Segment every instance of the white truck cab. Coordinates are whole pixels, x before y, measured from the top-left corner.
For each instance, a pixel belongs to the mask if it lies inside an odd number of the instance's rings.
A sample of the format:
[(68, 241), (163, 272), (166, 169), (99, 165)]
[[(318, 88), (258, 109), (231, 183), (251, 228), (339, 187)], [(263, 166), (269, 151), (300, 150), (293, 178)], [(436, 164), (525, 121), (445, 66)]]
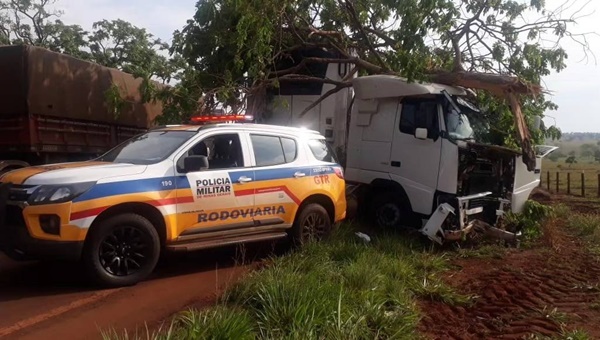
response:
[(463, 111), (471, 108), (463, 98), (468, 94), (464, 89), (440, 84), (410, 83), (401, 77), (379, 75), (354, 78), (353, 83), (355, 98), (349, 126), (346, 171), (346, 180), (350, 182), (369, 185), (363, 203), (368, 202), (369, 210), (381, 226), (393, 226), (407, 222), (422, 228), (422, 232), (439, 244), (445, 240), (458, 238), (479, 222), (485, 223), (488, 229), (494, 226), (507, 208), (519, 213), (532, 190), (539, 184), (541, 157), (554, 150), (546, 147), (545, 154), (539, 154), (535, 172), (528, 172), (519, 153), (507, 148), (477, 143), (467, 115)]
[[(536, 170), (530, 173), (522, 161), (520, 153), (504, 147), (477, 143), (466, 111), (476, 112), (477, 108), (466, 100), (467, 91), (462, 88), (437, 84), (410, 82), (400, 77), (385, 75), (353, 77), (353, 87), (324, 100), (305, 115), (300, 114), (308, 105), (330, 89), (328, 84), (314, 85), (309, 90), (288, 85), (281, 91), (281, 95), (272, 97), (269, 113), (263, 123), (299, 126), (306, 125), (325, 134), (332, 146), (345, 154), (337, 156), (344, 160), (348, 194), (357, 196), (359, 209), (373, 217), (378, 224), (385, 227), (407, 225), (420, 228), (421, 232), (437, 243), (459, 239), (476, 226), (502, 238), (513, 240), (519, 235), (495, 228), (505, 211), (520, 212), (533, 189), (539, 185), (542, 158), (557, 148), (539, 146)], [(345, 74), (337, 72), (348, 67), (330, 63), (318, 76), (340, 81)]]

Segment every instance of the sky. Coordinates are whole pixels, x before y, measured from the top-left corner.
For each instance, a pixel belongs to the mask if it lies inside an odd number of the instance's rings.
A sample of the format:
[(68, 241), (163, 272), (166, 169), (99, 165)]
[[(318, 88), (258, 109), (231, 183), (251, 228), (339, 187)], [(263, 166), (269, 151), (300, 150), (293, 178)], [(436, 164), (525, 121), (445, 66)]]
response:
[[(581, 48), (577, 43), (565, 40), (560, 44), (568, 52), (567, 68), (561, 72), (543, 78), (543, 86), (551, 92), (551, 100), (559, 106), (558, 110), (546, 112), (545, 125), (556, 125), (564, 132), (600, 132), (600, 84), (596, 83), (600, 78), (600, 37), (589, 36), (589, 42), (592, 51), (596, 51), (597, 62), (592, 58), (581, 60), (584, 56)], [(78, 24), (89, 31), (93, 22), (105, 19), (123, 19), (139, 27), (145, 28), (155, 36), (167, 41), (171, 39), (173, 30), (181, 29), (194, 14), (197, 0), (130, 0), (126, 1), (114, 0), (57, 0), (56, 7), (65, 11), (61, 18), (64, 22)], [(590, 1), (582, 14), (591, 14), (579, 20), (577, 24), (568, 29), (578, 33), (600, 31), (595, 28), (600, 19), (600, 0), (571, 0), (583, 5), (586, 1)], [(567, 0), (546, 0), (546, 9), (556, 9)], [(582, 6), (576, 6), (566, 11), (571, 13)]]

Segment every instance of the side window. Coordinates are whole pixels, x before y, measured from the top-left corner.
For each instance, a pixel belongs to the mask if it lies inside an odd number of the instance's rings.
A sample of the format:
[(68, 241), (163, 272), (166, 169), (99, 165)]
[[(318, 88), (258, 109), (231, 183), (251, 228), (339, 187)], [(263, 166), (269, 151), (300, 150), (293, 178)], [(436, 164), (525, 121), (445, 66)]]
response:
[(194, 155), (207, 156), (209, 161), (209, 169), (224, 169), (244, 167), (244, 162), (240, 139), (238, 134), (220, 134), (205, 138), (190, 148), (177, 162), (177, 169), (179, 172), (183, 172), (183, 159), (188, 156)]
[(284, 137), (280, 138), (282, 145), (284, 153), (286, 164), (295, 160), (297, 156), (297, 148), (295, 140), (288, 138), (282, 138)]
[(331, 148), (324, 139), (311, 139), (308, 143), (310, 149), (316, 159), (320, 161), (335, 163), (337, 162), (335, 154)]
[(274, 136), (260, 135), (251, 134), (251, 139), (255, 158), (257, 166), (266, 166), (282, 164), (291, 162), (296, 159), (297, 151), (296, 143), (293, 139)]
[(404, 100), (402, 104), (402, 109), (399, 129), (403, 133), (414, 135), (416, 128), (426, 128), (428, 131), (428, 138), (433, 138), (439, 133), (438, 103), (434, 100), (428, 99), (422, 100)]

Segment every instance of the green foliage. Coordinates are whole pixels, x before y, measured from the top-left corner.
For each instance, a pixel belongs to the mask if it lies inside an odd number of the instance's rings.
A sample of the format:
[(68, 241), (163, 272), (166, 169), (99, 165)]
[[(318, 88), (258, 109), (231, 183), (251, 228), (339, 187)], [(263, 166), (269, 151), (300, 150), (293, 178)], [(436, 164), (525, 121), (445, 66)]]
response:
[(518, 214), (510, 213), (506, 214), (506, 223), (511, 229), (520, 230), (522, 233), (522, 238), (523, 244), (527, 245), (539, 238), (542, 234), (542, 224), (546, 222), (550, 218), (554, 216), (554, 211), (552, 207), (537, 202), (529, 199), (525, 204), (522, 212)]
[[(561, 11), (545, 11), (543, 0), (524, 4), (509, 0), (487, 1), (466, 0), (459, 2), (448, 0), (378, 0), (374, 1), (358, 0), (286, 0), (282, 1), (266, 0), (249, 1), (227, 0), (207, 0), (198, 2), (195, 15), (181, 31), (175, 32), (172, 52), (182, 56), (197, 73), (196, 78), (203, 93), (207, 98), (203, 105), (219, 102), (234, 107), (256, 88), (277, 87), (281, 82), (308, 76), (297, 69), (278, 68), (280, 58), (291, 58), (292, 54), (302, 48), (321, 47), (338, 54), (337, 60), (356, 65), (360, 75), (391, 72), (413, 79), (427, 79), (429, 73), (441, 69), (449, 70), (456, 66), (456, 60), (460, 60), (466, 70), (515, 75), (526, 81), (539, 84), (542, 77), (564, 69), (567, 55), (560, 45), (543, 44), (553, 36), (556, 42), (571, 36), (567, 28), (576, 18), (561, 19)], [(489, 116), (490, 134), (482, 137), (516, 149), (514, 119), (506, 103), (485, 93), (479, 93), (478, 97)], [(536, 117), (543, 117), (546, 111), (556, 109), (556, 105), (541, 95), (536, 98), (523, 98), (522, 110), (530, 127)], [(541, 143), (545, 138), (560, 139), (561, 131), (555, 127), (542, 127), (532, 132), (534, 142)], [(524, 16), (537, 16), (535, 23), (523, 23)], [(310, 64), (324, 61), (312, 60)], [(302, 81), (318, 81), (313, 78)]]
[(570, 156), (566, 158), (565, 163), (569, 164), (570, 167), (573, 164), (577, 163), (576, 157), (574, 156)]
[(583, 237), (587, 241), (589, 250), (596, 255), (600, 255), (600, 216), (595, 214), (572, 214), (568, 219), (568, 226), (578, 232), (579, 236)]
[(0, 42), (11, 44), (23, 44), (39, 46), (56, 52), (65, 53), (81, 59), (92, 61), (105, 66), (119, 69), (140, 77), (153, 77), (167, 82), (177, 69), (170, 62), (167, 58), (159, 54), (159, 51), (168, 49), (167, 45), (156, 39), (143, 28), (139, 28), (123, 20), (103, 20), (93, 23), (93, 30), (88, 32), (78, 25), (67, 25), (57, 18), (64, 14), (60, 11), (52, 11), (51, 7), (57, 2), (54, 0), (16, 0), (0, 3)]
[[(279, 69), (280, 61), (290, 59), (295, 52), (307, 48), (323, 48), (337, 55), (333, 59), (356, 66), (360, 74), (387, 73), (401, 74), (411, 80), (427, 79), (433, 71), (454, 69), (459, 61), (466, 70), (520, 76), (523, 80), (538, 84), (550, 72), (564, 69), (567, 56), (559, 41), (573, 34), (568, 30), (578, 17), (561, 18), (561, 11), (547, 11), (542, 0), (525, 4), (510, 0), (485, 1), (469, 0), (458, 2), (451, 0), (261, 0), (251, 1), (229, 0), (206, 0), (197, 2), (195, 13), (183, 28), (174, 33), (172, 47), (156, 39), (146, 31), (122, 20), (102, 20), (94, 23), (92, 32), (85, 32), (80, 26), (65, 24), (56, 18), (62, 13), (48, 11), (54, 0), (16, 0), (0, 4), (0, 42), (37, 45), (129, 72), (143, 79), (140, 90), (145, 101), (162, 101), (165, 109), (159, 123), (180, 123), (196, 112), (206, 112), (218, 105), (236, 111), (244, 110), (247, 98), (255, 99), (264, 95), (266, 88), (277, 88), (282, 82), (299, 81), (321, 81), (298, 69)], [(506, 103), (485, 93), (478, 93), (478, 99), (487, 113), (490, 133), (481, 137), (483, 141), (491, 140), (517, 149), (513, 118)], [(557, 106), (541, 95), (536, 98), (523, 98), (522, 109), (528, 125)], [(560, 129), (543, 126), (531, 132), (537, 144), (546, 138), (557, 139), (561, 137)], [(173, 88), (159, 87), (150, 80), (177, 81)], [(168, 59), (158, 52), (167, 49), (172, 53)], [(534, 23), (522, 22), (526, 16), (536, 17)], [(322, 63), (326, 60), (316, 58), (309, 63)], [(542, 44), (552, 38), (556, 44)]]
[(137, 27), (125, 21), (119, 19), (114, 21), (103, 20), (93, 23), (93, 30), (88, 39), (89, 47), (91, 51), (90, 58), (93, 61), (105, 66), (119, 69), (125, 72), (141, 77), (150, 77), (155, 76), (163, 80), (169, 80), (173, 70), (169, 68), (167, 60), (164, 56), (159, 55), (157, 51), (168, 49), (168, 46), (159, 40), (154, 40), (152, 35), (147, 33), (145, 29)]
[(115, 119), (118, 118), (122, 111), (127, 107), (127, 102), (123, 98), (121, 89), (118, 85), (113, 83), (110, 87), (105, 93), (105, 101), (107, 106), (109, 110), (113, 115)]
[(253, 320), (249, 314), (242, 310), (232, 309), (225, 306), (218, 306), (212, 309), (203, 311), (189, 310), (180, 314), (175, 320), (176, 329), (175, 338), (192, 339), (207, 339), (224, 340), (233, 339), (248, 340), (255, 339)]

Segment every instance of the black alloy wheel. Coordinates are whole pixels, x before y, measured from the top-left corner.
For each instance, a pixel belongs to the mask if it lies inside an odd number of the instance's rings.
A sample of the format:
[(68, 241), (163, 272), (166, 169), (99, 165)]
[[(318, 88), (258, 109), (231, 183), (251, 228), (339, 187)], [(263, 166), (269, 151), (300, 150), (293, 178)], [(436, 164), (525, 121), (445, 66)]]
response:
[(106, 236), (100, 245), (99, 256), (100, 263), (105, 270), (112, 275), (119, 276), (127, 276), (136, 273), (146, 265), (152, 256), (152, 238), (142, 230), (134, 226), (119, 226)]
[(107, 218), (92, 226), (85, 243), (82, 259), (89, 276), (93, 282), (102, 286), (117, 287), (134, 285), (141, 281), (151, 274), (159, 259), (161, 248), (158, 232), (149, 220), (137, 214), (127, 213)]
[(311, 203), (304, 206), (301, 210), (296, 220), (292, 229), (292, 236), (296, 245), (302, 245), (314, 241), (318, 241), (324, 238), (330, 233), (332, 226), (331, 219), (326, 209), (318, 203)]

